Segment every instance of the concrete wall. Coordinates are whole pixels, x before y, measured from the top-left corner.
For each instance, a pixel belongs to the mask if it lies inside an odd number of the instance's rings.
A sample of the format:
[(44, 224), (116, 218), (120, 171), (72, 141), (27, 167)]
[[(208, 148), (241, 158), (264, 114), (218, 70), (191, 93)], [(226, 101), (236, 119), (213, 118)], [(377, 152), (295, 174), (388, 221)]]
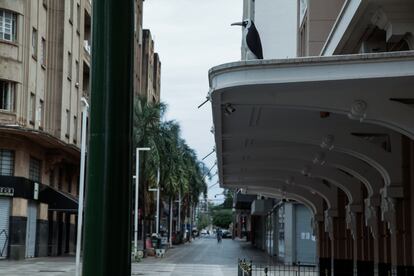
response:
[(289, 58), (296, 57), (297, 51), (297, 17), (298, 3), (293, 0), (281, 0), (277, 1), (271, 0), (255, 0), (255, 23), (260, 34), (263, 48), (264, 59)]
[(309, 0), (308, 9), (308, 15), (307, 22), (308, 30), (307, 55), (312, 56), (318, 56), (334, 24), (345, 1), (343, 0), (332, 0), (328, 1), (324, 0)]

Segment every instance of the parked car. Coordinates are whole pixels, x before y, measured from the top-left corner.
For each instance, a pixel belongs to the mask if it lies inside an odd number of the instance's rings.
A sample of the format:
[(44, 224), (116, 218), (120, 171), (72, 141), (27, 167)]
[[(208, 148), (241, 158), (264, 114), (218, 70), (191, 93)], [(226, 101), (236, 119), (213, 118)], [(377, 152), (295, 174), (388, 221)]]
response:
[(222, 238), (232, 238), (232, 233), (228, 230), (222, 230)]

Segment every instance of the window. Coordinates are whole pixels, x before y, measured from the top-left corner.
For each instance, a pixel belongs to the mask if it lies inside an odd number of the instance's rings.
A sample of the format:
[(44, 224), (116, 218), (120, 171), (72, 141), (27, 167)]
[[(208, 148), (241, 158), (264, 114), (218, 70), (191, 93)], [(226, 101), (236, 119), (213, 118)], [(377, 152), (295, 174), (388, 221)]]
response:
[(50, 171), (49, 178), (49, 184), (51, 187), (55, 187), (55, 169), (51, 169)]
[(12, 41), (16, 41), (17, 18), (16, 14), (9, 11), (4, 10), (0, 10), (0, 38), (1, 40)]
[(34, 125), (35, 117), (35, 95), (34, 93), (30, 93), (29, 106), (29, 111), (28, 115), (29, 123), (33, 125)]
[(68, 173), (67, 177), (68, 191), (67, 189), (68, 193), (70, 193), (72, 192), (72, 178)]
[(77, 7), (77, 30), (78, 34), (80, 32), (81, 24), (81, 12), (80, 5), (78, 2)]
[(67, 67), (68, 65), (67, 71), (68, 69), (68, 77), (70, 81), (72, 78), (72, 56), (71, 52), (68, 52), (68, 63)]
[(69, 10), (70, 8), (70, 14), (69, 21), (72, 25), (73, 23), (74, 7), (74, 0), (70, 0), (70, 5)]
[(29, 179), (33, 181), (40, 182), (41, 182), (41, 161), (35, 158), (31, 157), (30, 156), (29, 173)]
[(69, 138), (70, 130), (70, 111), (68, 110), (66, 110), (66, 137)]
[(37, 47), (38, 41), (38, 34), (37, 29), (33, 28), (32, 33), (32, 54), (35, 59), (37, 59), (37, 55), (38, 45)]
[(308, 0), (300, 0), (300, 24), (302, 23), (305, 17), (306, 12), (307, 14), (308, 4)]
[(62, 168), (59, 168), (58, 173), (58, 189), (61, 190), (62, 190), (63, 173), (63, 172)]
[(0, 81), (0, 110), (13, 111), (14, 111), (15, 87), (14, 83), (5, 81)]
[(46, 65), (46, 42), (45, 38), (42, 37), (41, 42), (41, 64), (44, 68)]
[(39, 118), (38, 117), (39, 124), (39, 128), (43, 128), (44, 120), (44, 104), (43, 100), (40, 100), (39, 105), (39, 116), (38, 114)]
[(0, 149), (0, 175), (5, 176), (13, 176), (14, 172), (14, 152), (10, 150), (8, 150)]
[(75, 74), (76, 82), (75, 84), (77, 88), (79, 85), (79, 61), (76, 61), (75, 64)]
[(76, 145), (77, 140), (78, 130), (78, 125), (77, 116), (74, 116), (73, 119), (73, 123), (74, 135), (73, 140)]

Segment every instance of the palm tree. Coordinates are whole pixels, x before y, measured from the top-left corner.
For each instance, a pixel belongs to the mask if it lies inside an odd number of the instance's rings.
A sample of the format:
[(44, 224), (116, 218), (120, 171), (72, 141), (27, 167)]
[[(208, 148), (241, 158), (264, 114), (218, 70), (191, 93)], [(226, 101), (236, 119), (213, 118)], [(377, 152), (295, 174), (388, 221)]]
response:
[(174, 121), (161, 121), (166, 110), (166, 106), (161, 103), (148, 103), (145, 98), (140, 98), (135, 102), (134, 117), (134, 143), (135, 147), (151, 147), (151, 151), (144, 154), (140, 166), (141, 168), (140, 181), (143, 187), (140, 199), (142, 203), (142, 213), (146, 223), (144, 229), (148, 228), (151, 218), (148, 214), (154, 214), (154, 203), (151, 194), (148, 193), (148, 188), (157, 185), (157, 170), (160, 169), (160, 184), (163, 196), (168, 198), (171, 204), (180, 191), (186, 203), (183, 209), (183, 213), (188, 212), (189, 208), (192, 204), (197, 203), (201, 193), (206, 194), (207, 188), (204, 178), (206, 174), (204, 167), (197, 159), (195, 152), (186, 144), (185, 140), (181, 138), (180, 127), (178, 123)]

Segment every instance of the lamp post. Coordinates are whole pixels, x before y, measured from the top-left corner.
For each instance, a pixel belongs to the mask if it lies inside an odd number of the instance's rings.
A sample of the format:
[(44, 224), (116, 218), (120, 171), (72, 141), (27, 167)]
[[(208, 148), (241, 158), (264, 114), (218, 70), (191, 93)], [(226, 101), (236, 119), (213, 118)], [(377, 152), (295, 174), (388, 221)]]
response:
[(178, 214), (177, 227), (176, 227), (179, 232), (181, 233), (181, 191), (179, 191), (179, 199), (175, 201), (178, 203)]
[(157, 188), (151, 189), (148, 190), (152, 192), (157, 192), (157, 198), (156, 215), (156, 233), (158, 236), (159, 232), (159, 209), (160, 193), (160, 189), (159, 185), (160, 179), (160, 171), (158, 168), (157, 175)]
[(82, 231), (84, 199), (84, 194), (85, 172), (86, 150), (86, 136), (87, 128), (86, 130), (87, 123), (88, 111), (89, 105), (86, 99), (82, 97), (81, 101), (83, 109), (82, 112), (81, 149), (81, 156), (80, 173), (79, 188), (78, 215), (77, 230), (76, 253), (76, 270), (75, 275), (78, 276), (80, 275), (80, 259), (82, 236)]
[[(139, 198), (139, 155), (140, 151), (148, 151), (151, 149), (147, 147), (142, 147), (144, 148), (136, 148), (136, 164), (135, 185), (135, 200), (134, 221), (134, 256), (137, 256), (138, 248), (138, 218)], [(144, 237), (143, 238), (143, 242), (145, 242)]]

